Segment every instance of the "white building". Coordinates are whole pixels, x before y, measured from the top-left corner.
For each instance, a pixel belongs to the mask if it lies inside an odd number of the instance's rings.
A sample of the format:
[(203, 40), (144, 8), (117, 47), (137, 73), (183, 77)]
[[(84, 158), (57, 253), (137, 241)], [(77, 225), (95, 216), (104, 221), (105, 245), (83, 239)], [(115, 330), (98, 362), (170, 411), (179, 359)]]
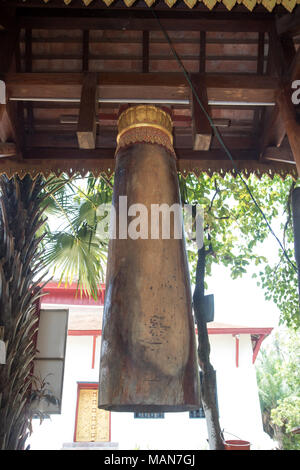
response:
[[(63, 318), (63, 312), (68, 311), (67, 337), (66, 346), (57, 360), (58, 368), (53, 368), (54, 373), (63, 376), (61, 414), (54, 414), (40, 425), (38, 420), (34, 420), (34, 432), (29, 441), (32, 449), (103, 448), (125, 450), (141, 449), (160, 450), (185, 450), (208, 449), (206, 423), (200, 410), (198, 417), (188, 412), (159, 414), (136, 416), (132, 413), (107, 412), (97, 408), (98, 383), (103, 303), (103, 297), (97, 303), (85, 297), (76, 296), (76, 288), (58, 288), (56, 284), (49, 284), (46, 289), (49, 295), (45, 297), (42, 312), (56, 311), (56, 316)], [(207, 324), (211, 348), (211, 361), (216, 371), (217, 383), (217, 398), (221, 425), (226, 439), (235, 439), (230, 434), (251, 442), (251, 449), (272, 449), (269, 438), (263, 431), (254, 363), (262, 341), (271, 332), (273, 328), (235, 326), (212, 322)], [(51, 338), (51, 328), (47, 326), (47, 338)], [(49, 361), (55, 363), (49, 350)], [(54, 383), (59, 382), (56, 377)]]

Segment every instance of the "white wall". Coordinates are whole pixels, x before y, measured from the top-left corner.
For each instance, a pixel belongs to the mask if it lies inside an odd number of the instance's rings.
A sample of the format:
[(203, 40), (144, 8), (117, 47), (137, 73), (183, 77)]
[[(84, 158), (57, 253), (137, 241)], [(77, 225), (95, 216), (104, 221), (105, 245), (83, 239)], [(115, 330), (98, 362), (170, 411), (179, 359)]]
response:
[[(271, 448), (265, 442), (265, 434), (263, 433), (254, 366), (252, 364), (252, 349), (250, 335), (240, 335), (239, 353), (239, 368), (235, 362), (235, 339), (230, 335), (219, 335), (210, 335), (211, 351), (211, 361), (217, 373), (217, 380), (218, 398), (221, 426), (224, 430), (252, 443), (252, 448)], [(113, 412), (111, 418), (111, 441), (119, 443), (119, 449), (161, 449), (176, 450), (207, 449), (207, 436), (205, 419), (190, 419), (188, 413), (166, 413), (164, 419), (135, 419), (133, 413), (119, 413)], [(61, 449), (64, 443), (73, 441), (77, 395), (77, 382), (98, 382), (100, 354), (100, 338), (97, 338), (95, 368), (92, 370), (92, 358), (93, 338), (85, 336), (69, 336), (67, 340), (65, 371), (62, 405), (62, 415), (52, 416), (51, 421), (46, 419), (40, 427), (38, 422), (34, 422), (34, 433), (30, 439), (31, 449)], [(233, 437), (226, 434), (225, 437), (229, 439)]]
[(236, 347), (235, 338), (230, 335), (210, 335), (211, 353), (211, 361), (217, 371), (218, 400), (220, 413), (220, 422), (226, 439), (235, 439), (229, 433), (234, 434), (243, 440), (251, 441), (251, 448), (261, 448), (266, 445), (265, 440), (265, 434), (263, 430), (256, 378), (255, 368), (252, 362), (252, 351), (251, 338), (249, 334), (241, 334), (239, 337), (239, 367), (236, 367)]

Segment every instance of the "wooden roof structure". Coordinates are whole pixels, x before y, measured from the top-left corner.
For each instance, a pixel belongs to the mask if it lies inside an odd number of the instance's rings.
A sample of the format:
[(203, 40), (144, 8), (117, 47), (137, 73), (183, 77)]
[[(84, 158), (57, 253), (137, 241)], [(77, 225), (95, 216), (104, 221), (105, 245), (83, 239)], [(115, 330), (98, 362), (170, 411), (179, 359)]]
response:
[[(123, 104), (151, 103), (170, 108), (174, 126), (174, 143), (179, 171), (183, 174), (236, 172), (195, 99), (178, 63), (175, 59), (161, 27), (166, 30), (176, 51), (190, 75), (196, 90), (235, 161), (235, 168), (245, 173), (290, 175), (297, 177), (295, 149), (299, 148), (297, 115), (298, 107), (292, 104), (288, 92), (292, 82), (300, 78), (300, 8), (293, 2), (268, 1), (249, 0), (247, 7), (241, 4), (228, 11), (235, 2), (225, 0), (210, 11), (203, 2), (193, 2), (173, 1), (170, 9), (163, 0), (156, 2), (154, 8), (160, 22), (143, 0), (138, 0), (128, 9), (122, 0), (116, 0), (108, 6), (97, 0), (90, 2), (54, 0), (45, 3), (41, 0), (9, 1), (0, 0), (0, 103), (0, 173), (25, 175), (28, 171), (33, 177), (38, 174), (86, 172), (113, 174), (118, 112)], [(278, 98), (283, 89), (286, 94)], [(247, 8), (256, 5), (252, 12)], [(292, 13), (286, 10), (287, 3)]]

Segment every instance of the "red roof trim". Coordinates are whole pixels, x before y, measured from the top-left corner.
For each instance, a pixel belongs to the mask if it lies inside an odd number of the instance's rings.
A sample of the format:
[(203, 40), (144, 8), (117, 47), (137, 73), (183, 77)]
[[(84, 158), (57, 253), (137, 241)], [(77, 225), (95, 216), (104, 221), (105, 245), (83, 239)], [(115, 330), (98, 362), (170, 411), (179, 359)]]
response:
[(68, 331), (68, 335), (71, 336), (101, 336), (102, 334), (102, 330), (73, 330), (69, 329)]
[(230, 334), (234, 335), (239, 334), (263, 335), (269, 335), (273, 329), (272, 327), (246, 327), (242, 326), (236, 327), (229, 325), (228, 326), (220, 327), (216, 327), (216, 328), (207, 326), (207, 330), (209, 335), (216, 334)]
[[(43, 298), (43, 303), (50, 304), (67, 304), (81, 306), (79, 305), (104, 306), (105, 284), (99, 285), (98, 301), (96, 301), (84, 293), (78, 292), (77, 283), (73, 283), (66, 287), (56, 282), (50, 282), (43, 288), (43, 293), (46, 294)], [(222, 334), (230, 334), (234, 335), (245, 334), (250, 334), (253, 345), (253, 363), (254, 363), (258, 354), (262, 341), (272, 332), (273, 328), (271, 327), (251, 327), (227, 325), (214, 327), (208, 324), (207, 329), (209, 335)], [(69, 330), (67, 335), (74, 336), (101, 336), (102, 332), (101, 330)]]
[(49, 282), (43, 289), (43, 293), (46, 294), (43, 298), (43, 303), (52, 304), (56, 304), (83, 305), (93, 305), (95, 306), (104, 304), (105, 288), (105, 284), (99, 285), (98, 297), (97, 301), (90, 297), (85, 293), (78, 290), (77, 283), (73, 283), (67, 286), (66, 288), (64, 284), (59, 285), (59, 283), (55, 282)]

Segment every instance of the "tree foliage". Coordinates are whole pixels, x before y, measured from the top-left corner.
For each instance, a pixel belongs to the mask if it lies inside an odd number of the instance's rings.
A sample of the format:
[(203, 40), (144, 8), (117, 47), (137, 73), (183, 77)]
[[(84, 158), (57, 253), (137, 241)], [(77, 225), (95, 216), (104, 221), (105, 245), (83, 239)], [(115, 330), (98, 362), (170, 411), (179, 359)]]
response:
[(47, 208), (46, 212), (49, 218), (49, 222), (46, 226), (46, 236), (43, 241), (45, 252), (43, 259), (44, 265), (50, 268), (51, 273), (61, 283), (70, 284), (77, 281), (79, 291), (84, 291), (95, 299), (99, 290), (99, 285), (104, 281), (107, 250), (107, 242), (99, 238), (97, 231), (97, 226), (100, 217), (96, 211), (101, 204), (111, 203), (112, 197), (112, 183), (102, 178), (97, 179), (90, 175), (86, 180), (77, 178), (65, 179), (65, 184), (60, 186), (60, 190), (55, 190), (47, 199)]
[[(263, 288), (266, 300), (274, 302), (280, 311), (280, 322), (297, 329), (300, 325), (297, 274), (293, 266), (295, 262), (294, 258), (293, 231), (290, 202), (291, 198), (291, 191), (296, 183), (289, 177), (283, 180), (277, 175), (272, 180), (266, 175), (259, 179), (253, 174), (247, 180), (248, 190), (244, 183), (239, 177), (235, 178), (228, 174), (223, 178), (218, 175), (208, 176), (203, 174), (197, 179), (190, 174), (186, 179), (180, 178), (180, 186), (183, 199), (185, 203), (202, 205), (204, 213), (204, 243), (212, 248), (206, 263), (206, 275), (210, 275), (213, 262), (227, 267), (233, 280), (248, 272), (252, 272), (257, 281), (258, 286)], [(192, 243), (188, 243), (188, 252), (192, 277), (194, 281), (196, 261), (196, 253)], [(270, 225), (276, 227), (272, 229), (284, 248), (289, 261), (268, 227), (261, 212), (263, 212)], [(274, 240), (276, 249), (271, 253), (265, 253), (264, 249), (270, 241), (274, 247)]]
[[(257, 280), (258, 286), (263, 288), (266, 300), (274, 301), (281, 313), (281, 322), (294, 328), (299, 327), (300, 321), (297, 282), (297, 274), (292, 265), (294, 261), (293, 235), (290, 204), (291, 189), (295, 186), (295, 182), (288, 177), (283, 181), (278, 175), (272, 179), (265, 175), (259, 178), (254, 175), (248, 176), (247, 185), (238, 176), (234, 177), (230, 174), (208, 176), (202, 173), (199, 178), (189, 174), (186, 178), (179, 176), (179, 185), (183, 203), (201, 206), (204, 213), (204, 244), (211, 249), (206, 261), (206, 276), (212, 275), (212, 264), (225, 265), (233, 280), (250, 271)], [(44, 260), (61, 282), (70, 283), (74, 278), (80, 288), (95, 296), (97, 285), (104, 280), (107, 243), (97, 237), (97, 223), (100, 221), (96, 211), (100, 204), (112, 202), (112, 182), (102, 177), (98, 180), (89, 175), (86, 180), (76, 178), (69, 181), (61, 191), (53, 197), (48, 209), (61, 225), (55, 229), (48, 227), (45, 243), (46, 253)], [(187, 249), (192, 281), (195, 281), (197, 258), (197, 248), (192, 238), (187, 239)], [(262, 212), (270, 224), (276, 225), (276, 235), (284, 247), (290, 261), (285, 256), (277, 241), (273, 253), (265, 253), (264, 248), (269, 240), (275, 240), (263, 217)]]
[(269, 435), (277, 440), (281, 449), (300, 449), (300, 436), (291, 434), (292, 429), (299, 426), (300, 420), (300, 379), (299, 375), (300, 357), (300, 339), (298, 334), (291, 330), (278, 330), (269, 346), (263, 348), (257, 361), (257, 378), (259, 390), (259, 395), (265, 430)]

